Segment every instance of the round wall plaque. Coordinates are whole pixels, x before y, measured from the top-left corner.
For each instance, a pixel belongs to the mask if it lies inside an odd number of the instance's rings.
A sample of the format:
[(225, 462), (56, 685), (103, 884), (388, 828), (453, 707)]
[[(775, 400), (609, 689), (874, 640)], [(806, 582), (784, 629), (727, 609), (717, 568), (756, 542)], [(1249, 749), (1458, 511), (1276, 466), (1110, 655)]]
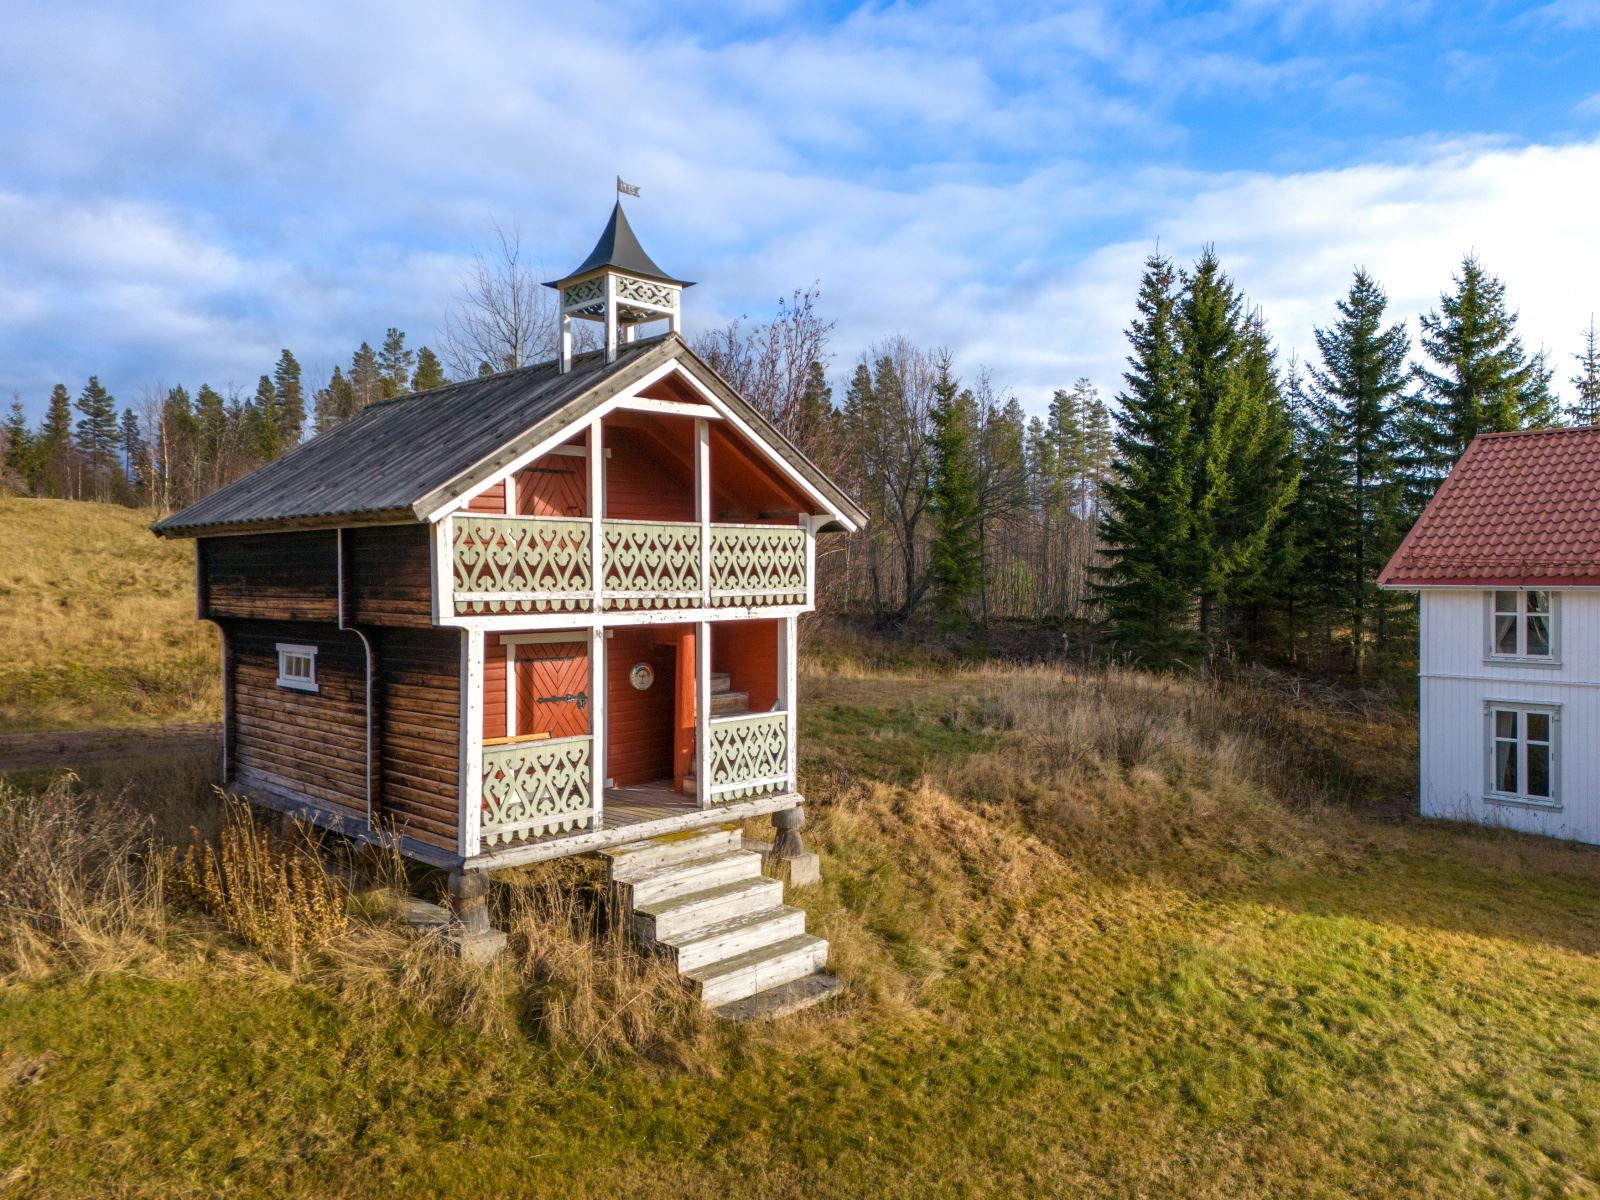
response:
[(654, 678), (653, 668), (646, 662), (637, 662), (630, 671), (630, 682), (634, 688), (641, 691), (646, 690), (652, 685)]

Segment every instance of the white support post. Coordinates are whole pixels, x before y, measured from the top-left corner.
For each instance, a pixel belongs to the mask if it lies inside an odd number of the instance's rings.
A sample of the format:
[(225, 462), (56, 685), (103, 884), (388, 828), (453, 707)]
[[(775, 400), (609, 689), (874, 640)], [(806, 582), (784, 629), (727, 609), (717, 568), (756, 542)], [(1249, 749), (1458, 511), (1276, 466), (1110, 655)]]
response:
[(710, 557), (711, 553), (711, 499), (709, 423), (705, 418), (696, 418), (694, 423), (695, 439), (695, 496), (696, 518), (700, 525), (700, 545), (699, 568), (703, 607), (711, 607)]
[(778, 622), (778, 689), (786, 721), (786, 742), (787, 790), (797, 791), (797, 628), (798, 616), (790, 616)]
[(596, 624), (590, 631), (589, 662), (590, 668), (591, 772), (591, 800), (593, 808), (592, 830), (603, 829), (603, 809), (607, 761), (607, 703), (606, 629)]
[(560, 319), (560, 345), (559, 368), (558, 373), (564, 374), (570, 371), (572, 355), (573, 341), (570, 314), (563, 312)]
[(608, 272), (605, 276), (605, 362), (608, 366), (616, 361), (618, 347), (618, 331), (616, 285), (616, 276)]
[(446, 618), (454, 618), (456, 614), (453, 594), (454, 573), (453, 527), (455, 518), (451, 515), (439, 519), (430, 529), (430, 569), (432, 580), (432, 621), (438, 626)]
[(516, 643), (509, 638), (504, 638), (506, 722), (504, 736), (513, 737), (517, 735), (516, 670)]
[(711, 657), (711, 623), (699, 621), (695, 638), (696, 660), (695, 666), (696, 752), (695, 775), (697, 805), (703, 809), (711, 804), (710, 777)]
[(602, 419), (597, 417), (586, 427), (585, 436), (590, 534), (592, 601), (591, 614), (598, 620), (604, 610), (604, 562), (603, 527), (605, 500), (605, 461)]
[(463, 632), (459, 680), (461, 692), (461, 803), (459, 819), (460, 853), (467, 858), (475, 857), (480, 851), (483, 740), (482, 733), (482, 707), (484, 683), (484, 633), (480, 630), (470, 629)]
[(802, 513), (800, 521), (805, 533), (806, 608), (810, 611), (814, 611), (816, 607), (816, 531), (817, 518)]

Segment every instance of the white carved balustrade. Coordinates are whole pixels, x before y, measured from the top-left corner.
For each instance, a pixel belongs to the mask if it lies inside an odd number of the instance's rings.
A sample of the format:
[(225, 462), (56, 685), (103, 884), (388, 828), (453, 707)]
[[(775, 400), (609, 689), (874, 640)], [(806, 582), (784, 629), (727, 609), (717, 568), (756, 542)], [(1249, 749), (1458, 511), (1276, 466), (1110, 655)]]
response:
[(780, 711), (712, 719), (709, 725), (708, 756), (710, 767), (707, 778), (708, 792), (712, 804), (780, 790), (790, 785), (790, 749), (788, 743), (787, 714)]
[(711, 604), (716, 607), (759, 605), (789, 605), (805, 603), (807, 595), (806, 536), (803, 530), (793, 527), (761, 525), (713, 525), (711, 531)]
[(692, 608), (703, 604), (704, 591), (700, 569), (701, 527), (697, 524), (609, 520), (602, 523), (604, 602), (608, 609)]
[[(599, 603), (609, 610), (643, 610), (793, 606), (807, 603), (809, 581), (805, 530), (793, 526), (726, 524), (709, 525), (709, 546), (702, 547), (703, 527), (699, 523), (608, 520), (601, 522), (601, 581), (597, 590), (591, 567), (591, 522), (585, 520), (460, 514), (452, 518), (454, 613), (458, 615), (589, 612)], [(707, 561), (709, 578), (702, 578), (702, 560)]]
[(481, 839), (486, 848), (591, 828), (595, 815), (590, 735), (554, 739), (522, 740), (487, 746), (483, 749)]

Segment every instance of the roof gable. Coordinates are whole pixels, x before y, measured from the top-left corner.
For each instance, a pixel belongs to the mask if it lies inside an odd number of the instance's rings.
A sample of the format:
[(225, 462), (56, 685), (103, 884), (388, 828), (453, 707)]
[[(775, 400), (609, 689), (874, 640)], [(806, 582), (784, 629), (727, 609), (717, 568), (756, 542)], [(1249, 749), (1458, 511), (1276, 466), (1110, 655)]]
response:
[(1600, 586), (1600, 426), (1481, 435), (1473, 440), (1378, 577), (1379, 586), (1394, 588), (1466, 586)]

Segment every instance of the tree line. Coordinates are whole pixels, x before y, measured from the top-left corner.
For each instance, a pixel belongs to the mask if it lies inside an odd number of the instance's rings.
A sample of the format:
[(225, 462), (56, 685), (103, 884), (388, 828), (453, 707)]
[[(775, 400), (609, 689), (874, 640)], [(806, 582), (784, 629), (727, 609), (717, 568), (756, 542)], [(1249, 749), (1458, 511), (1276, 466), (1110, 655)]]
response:
[[(818, 285), (794, 291), (767, 322), (739, 320), (695, 338), (695, 350), (867, 509), (872, 521), (859, 537), (827, 540), (818, 565), (822, 603), (885, 625), (930, 621), (950, 638), (975, 639), (995, 621), (1027, 621), (1105, 643), (1124, 657), (1162, 666), (1242, 655), (1363, 674), (1373, 659), (1413, 643), (1412, 605), (1377, 590), (1373, 579), (1460, 452), (1476, 433), (1600, 420), (1600, 337), (1592, 318), (1576, 353), (1570, 404), (1560, 405), (1548, 354), (1524, 350), (1501, 282), (1469, 254), (1435, 309), (1421, 316), (1417, 354), (1377, 280), (1361, 269), (1316, 334), (1313, 361), (1281, 363), (1265, 321), (1209, 249), (1186, 268), (1157, 253), (1145, 262), (1127, 332), (1128, 368), (1112, 405), (1087, 378), (1057, 390), (1033, 417), (980, 368), (963, 380), (949, 353), (898, 337), (873, 346), (836, 377)], [(391, 327), (376, 349), (365, 342), (307, 398), (299, 362), (286, 348), (253, 392), (148, 388), (136, 406), (121, 407), (94, 376), (76, 398), (57, 384), (41, 424), (29, 428), (18, 401), (0, 431), (0, 483), (38, 495), (120, 501), (166, 510), (181, 507), (381, 400), (553, 356), (557, 325), (512, 236), (501, 235), (497, 257), (478, 257), (446, 330), (445, 360)]]

